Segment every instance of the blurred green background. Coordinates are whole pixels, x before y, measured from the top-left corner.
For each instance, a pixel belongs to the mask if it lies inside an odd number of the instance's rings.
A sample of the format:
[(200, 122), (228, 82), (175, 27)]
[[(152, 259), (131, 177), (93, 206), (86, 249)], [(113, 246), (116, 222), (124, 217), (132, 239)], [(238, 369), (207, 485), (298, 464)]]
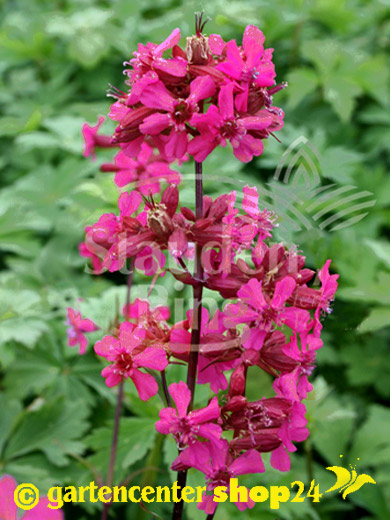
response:
[[(228, 149), (217, 152), (206, 161), (205, 172), (220, 179), (206, 182), (206, 190), (213, 195), (247, 183), (260, 187), (264, 204), (281, 214), (276, 239), (300, 246), (311, 268), (319, 268), (327, 258), (332, 258), (332, 271), (340, 273), (340, 286), (331, 316), (324, 322), (324, 344), (313, 379), (315, 388), (307, 401), (310, 438), (292, 457), (292, 471), (284, 475), (267, 466), (266, 474), (248, 478), (247, 485), (289, 484), (295, 480), (309, 481), (313, 474), (323, 493), (336, 479), (326, 466), (357, 464), (357, 471), (371, 474), (378, 485), (368, 484), (343, 501), (337, 492), (324, 495), (319, 503), (286, 503), (274, 512), (261, 503), (238, 517), (267, 520), (320, 519), (385, 519), (390, 517), (390, 362), (389, 350), (390, 302), (390, 97), (389, 86), (390, 0), (251, 1), (111, 0), (3, 0), (1, 4), (0, 57), (0, 364), (0, 473), (10, 473), (20, 482), (32, 482), (44, 492), (52, 485), (85, 485), (106, 471), (116, 393), (106, 389), (100, 374), (101, 364), (90, 351), (83, 358), (66, 346), (65, 322), (66, 306), (75, 306), (103, 326), (109, 324), (125, 297), (124, 279), (118, 276), (92, 277), (84, 272), (85, 264), (76, 251), (86, 224), (93, 222), (105, 211), (114, 211), (118, 195), (110, 174), (99, 173), (98, 165), (113, 154), (102, 152), (95, 163), (82, 158), (81, 123), (95, 123), (99, 114), (106, 114), (111, 101), (104, 96), (109, 83), (123, 88), (122, 64), (141, 42), (161, 42), (177, 25), (185, 36), (193, 33), (195, 11), (203, 9), (212, 19), (206, 30), (240, 42), (246, 24), (255, 24), (265, 32), (267, 47), (273, 47), (278, 81), (289, 81), (289, 87), (275, 96), (275, 104), (285, 110), (285, 128), (266, 145), (264, 154), (248, 165), (239, 164)], [(157, 396), (146, 405), (137, 401), (130, 383), (127, 387), (115, 483), (127, 478), (133, 485), (168, 482), (168, 464), (176, 454), (174, 444), (155, 435), (154, 422), (161, 404)], [(134, 504), (112, 508), (112, 518), (140, 520), (153, 517)], [(270, 380), (255, 373), (251, 377), (248, 392), (253, 400), (271, 394)], [(101, 518), (97, 504), (65, 507), (66, 518)], [(166, 277), (159, 282), (189, 306), (189, 294)], [(222, 505), (215, 519), (228, 520), (239, 515), (234, 506)], [(170, 518), (171, 505), (150, 504), (150, 509), (164, 519)], [(187, 507), (186, 518), (197, 520), (206, 517), (193, 506)], [(182, 195), (184, 201), (192, 201), (192, 185), (184, 180)], [(139, 276), (134, 294), (141, 294), (148, 281)], [(103, 129), (110, 133), (114, 127), (107, 121)], [(199, 400), (209, 395), (205, 389), (197, 395)], [(184, 173), (193, 170), (189, 163), (181, 168)], [(189, 482), (201, 482), (195, 473)], [(294, 163), (290, 176), (285, 173)]]

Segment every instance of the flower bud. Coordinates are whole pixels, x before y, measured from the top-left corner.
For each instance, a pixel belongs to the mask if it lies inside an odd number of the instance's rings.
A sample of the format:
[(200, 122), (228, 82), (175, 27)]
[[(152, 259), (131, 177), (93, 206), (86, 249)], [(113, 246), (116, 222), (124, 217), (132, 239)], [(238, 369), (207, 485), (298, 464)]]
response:
[(208, 37), (201, 34), (199, 36), (195, 36), (187, 37), (186, 46), (186, 53), (187, 59), (189, 64), (200, 65), (206, 65), (212, 57), (211, 52), (208, 41)]
[(217, 220), (221, 219), (226, 213), (228, 209), (228, 196), (229, 195), (226, 194), (219, 196), (213, 203), (210, 208), (208, 215), (208, 217), (213, 217)]
[(196, 217), (193, 211), (189, 208), (185, 207), (181, 207), (180, 210), (182, 214), (186, 219), (195, 223)]
[(255, 448), (260, 450), (262, 452), (268, 452), (272, 451), (280, 446), (282, 442), (281, 441), (278, 434), (280, 428), (269, 428), (250, 435), (245, 436), (241, 438), (236, 438), (232, 440), (230, 444), (231, 448), (238, 451), (251, 449)]
[(230, 384), (228, 394), (229, 397), (238, 396), (243, 396), (245, 392), (246, 380), (247, 368), (244, 364), (240, 364), (235, 368), (233, 372), (230, 380)]
[(222, 412), (238, 412), (244, 409), (247, 404), (247, 400), (244, 396), (240, 395), (236, 395), (231, 398), (224, 407), (223, 406)]
[(147, 222), (149, 227), (155, 234), (159, 238), (166, 238), (172, 233), (173, 229), (173, 224), (170, 216), (169, 215), (165, 204), (156, 204), (151, 208), (150, 208), (147, 214)]
[(178, 189), (176, 185), (169, 185), (165, 190), (162, 196), (161, 201), (161, 205), (164, 205), (167, 212), (170, 217), (173, 217), (176, 211), (178, 204), (179, 198), (179, 194)]

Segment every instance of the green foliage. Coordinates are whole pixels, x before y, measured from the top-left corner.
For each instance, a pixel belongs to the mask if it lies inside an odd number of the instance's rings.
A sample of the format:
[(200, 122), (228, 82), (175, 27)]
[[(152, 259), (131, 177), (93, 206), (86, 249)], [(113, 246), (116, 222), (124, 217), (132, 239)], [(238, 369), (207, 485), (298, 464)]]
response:
[[(99, 373), (103, 365), (90, 350), (84, 357), (66, 346), (66, 307), (77, 307), (103, 329), (89, 336), (92, 345), (113, 323), (126, 298), (125, 282), (117, 276), (94, 277), (86, 272), (86, 262), (78, 256), (77, 244), (82, 240), (84, 227), (97, 219), (102, 212), (114, 211), (118, 194), (110, 175), (98, 172), (99, 162), (110, 161), (111, 153), (101, 153), (95, 163), (82, 159), (81, 123), (94, 123), (110, 106), (104, 95), (109, 83), (123, 88), (122, 63), (130, 58), (138, 42), (161, 41), (177, 25), (185, 35), (193, 30), (193, 13), (204, 8), (212, 19), (206, 31), (220, 33), (225, 39), (240, 38), (246, 23), (256, 24), (265, 32), (267, 45), (273, 47), (278, 79), (290, 84), (273, 99), (286, 113), (284, 130), (279, 132), (282, 144), (270, 139), (262, 156), (247, 166), (236, 163), (229, 148), (216, 150), (205, 162), (205, 190), (210, 196), (257, 183), (265, 205), (280, 214), (276, 239), (299, 245), (310, 267), (317, 269), (330, 257), (333, 271), (340, 273), (340, 287), (331, 316), (324, 323), (324, 347), (320, 352), (314, 390), (306, 401), (311, 438), (292, 457), (292, 471), (284, 475), (271, 468), (266, 455), (266, 474), (247, 478), (246, 485), (289, 485), (294, 480), (309, 481), (308, 468), (324, 492), (335, 480), (324, 468), (344, 461), (373, 476), (378, 485), (367, 485), (343, 501), (336, 493), (325, 495), (319, 504), (284, 504), (276, 513), (262, 503), (239, 518), (341, 520), (347, 518), (385, 519), (390, 516), (389, 396), (390, 264), (390, 152), (390, 104), (388, 54), (390, 45), (389, 2), (322, 0), (311, 2), (300, 0), (217, 0), (213, 2), (166, 0), (135, 2), (124, 0), (5, 0), (0, 6), (0, 375), (0, 471), (12, 474), (20, 482), (33, 482), (44, 493), (51, 485), (85, 484), (106, 476), (114, 413), (115, 391), (108, 389)], [(153, 424), (161, 404), (158, 396), (147, 403), (139, 402), (130, 386), (126, 387), (115, 481), (166, 483), (175, 476), (167, 466), (176, 454), (175, 444), (168, 438), (161, 449)], [(150, 295), (154, 304), (164, 303), (165, 294), (181, 299), (184, 310), (190, 303), (189, 292), (166, 275)], [(271, 379), (265, 376), (260, 382), (250, 371), (247, 394), (254, 399), (270, 393)], [(288, 149), (301, 135), (310, 141), (294, 150), (302, 152), (288, 181), (283, 176), (289, 165)], [(65, 509), (66, 518), (101, 518), (96, 506), (85, 505), (85, 510)], [(113, 510), (113, 518), (147, 518), (135, 504)], [(193, 205), (193, 183), (184, 180), (180, 199), (184, 205)], [(133, 296), (145, 296), (150, 282), (137, 272)], [(171, 505), (150, 504), (150, 510), (168, 519)], [(224, 511), (215, 515), (228, 520), (238, 516), (234, 505), (225, 504)], [(187, 519), (204, 519), (204, 515), (194, 507), (188, 507)], [(208, 388), (201, 388), (197, 394), (199, 402), (207, 400)], [(114, 126), (106, 120), (103, 129), (110, 133)], [(192, 474), (188, 477), (196, 486), (200, 475)], [(176, 376), (183, 378), (182, 367), (174, 367)], [(183, 172), (192, 172), (192, 165), (184, 165)]]

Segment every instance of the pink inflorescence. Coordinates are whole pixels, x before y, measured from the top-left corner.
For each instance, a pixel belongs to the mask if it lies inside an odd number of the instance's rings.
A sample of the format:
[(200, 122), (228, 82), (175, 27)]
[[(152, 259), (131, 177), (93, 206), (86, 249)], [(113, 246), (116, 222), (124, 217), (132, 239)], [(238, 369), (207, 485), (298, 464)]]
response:
[[(116, 186), (131, 188), (119, 196), (117, 212), (103, 214), (95, 223), (87, 227), (85, 240), (80, 246), (80, 255), (90, 258), (95, 273), (122, 271), (130, 259), (133, 266), (154, 280), (168, 272), (184, 284), (217, 292), (226, 300), (222, 309), (210, 313), (203, 307), (188, 310), (184, 319), (171, 325), (169, 307), (151, 307), (149, 301), (138, 299), (125, 305), (122, 318), (95, 346), (95, 352), (110, 363), (101, 371), (107, 386), (112, 387), (131, 379), (141, 400), (146, 401), (162, 390), (167, 404), (155, 426), (160, 433), (173, 436), (180, 452), (171, 468), (179, 471), (195, 468), (204, 473), (208, 491), (199, 507), (211, 516), (216, 511), (212, 491), (219, 485), (229, 486), (229, 479), (239, 475), (265, 472), (261, 453), (270, 453), (271, 466), (283, 472), (290, 469), (289, 453), (296, 451), (295, 443), (304, 441), (309, 434), (303, 401), (312, 388), (308, 378), (314, 370), (316, 354), (321, 347), (322, 317), (328, 313), (337, 288), (337, 275), (329, 273), (330, 259), (318, 273), (319, 287), (311, 284), (316, 271), (305, 267), (305, 257), (296, 249), (272, 241), (277, 215), (261, 207), (256, 187), (245, 186), (240, 194), (235, 191), (213, 198), (207, 195), (198, 198), (197, 212), (180, 204), (178, 187), (180, 177), (171, 164), (192, 159), (201, 163), (216, 147), (230, 144), (237, 159), (246, 163), (263, 152), (263, 141), (283, 126), (283, 111), (273, 105), (273, 95), (286, 84), (276, 85), (272, 49), (264, 49), (264, 35), (256, 26), (247, 26), (240, 46), (233, 40), (226, 43), (218, 34), (204, 35), (200, 18), (194, 36), (187, 38), (185, 50), (179, 46), (180, 31), (176, 28), (162, 44), (141, 44), (126, 65), (128, 91), (110, 90), (115, 100), (108, 116), (118, 124), (113, 137), (99, 136), (100, 120), (97, 127), (84, 126), (87, 154), (93, 155), (97, 146), (115, 146), (120, 148), (113, 162), (103, 164), (100, 170), (114, 173)], [(194, 329), (198, 336), (196, 384), (209, 386), (213, 396), (206, 405), (194, 411), (191, 384), (180, 381), (167, 385), (165, 378), (171, 364), (189, 364), (194, 346)], [(246, 396), (247, 374), (262, 370), (273, 378), (274, 395), (251, 402)], [(70, 309), (70, 343), (86, 347), (84, 332), (95, 330), (94, 325)], [(187, 264), (195, 255), (202, 265), (201, 279), (190, 271)], [(235, 505), (241, 510), (255, 506), (253, 500)]]

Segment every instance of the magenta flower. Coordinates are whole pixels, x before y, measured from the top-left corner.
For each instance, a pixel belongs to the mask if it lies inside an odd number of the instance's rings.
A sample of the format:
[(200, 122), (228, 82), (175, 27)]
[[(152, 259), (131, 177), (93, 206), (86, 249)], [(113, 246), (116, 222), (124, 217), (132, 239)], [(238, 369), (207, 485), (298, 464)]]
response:
[(183, 381), (178, 383), (174, 383), (169, 386), (169, 392), (176, 406), (177, 411), (171, 407), (165, 408), (160, 411), (160, 419), (155, 425), (158, 432), (166, 435), (173, 434), (180, 448), (194, 443), (198, 437), (202, 437), (211, 441), (218, 441), (222, 433), (222, 428), (213, 422), (219, 418), (220, 414), (218, 400), (215, 396), (206, 408), (193, 411), (186, 413), (191, 399), (191, 392)]
[(175, 82), (175, 78), (183, 78), (187, 72), (187, 61), (180, 57), (176, 57), (171, 59), (163, 59), (163, 53), (178, 44), (181, 36), (180, 31), (177, 27), (162, 43), (158, 45), (150, 42), (146, 45), (138, 44), (138, 51), (133, 53), (135, 57), (128, 63), (134, 69), (127, 72), (132, 84), (139, 79), (149, 71), (153, 70), (163, 79), (167, 81), (171, 81)]
[[(226, 486), (229, 490), (229, 482), (231, 478), (235, 478), (240, 475), (265, 472), (265, 468), (260, 453), (255, 450), (249, 450), (235, 458), (229, 451), (229, 443), (224, 439), (216, 443), (198, 441), (186, 448), (173, 463), (172, 468), (191, 467), (195, 468), (205, 474), (207, 489), (209, 492), (219, 486)], [(218, 504), (213, 501), (213, 496), (204, 494), (202, 502), (197, 505), (198, 509), (204, 510), (206, 514), (213, 514)], [(250, 498), (247, 502), (235, 502), (237, 508), (242, 511), (248, 508), (253, 508), (255, 504)]]
[[(209, 383), (212, 391), (216, 393), (221, 389), (226, 390), (228, 383), (225, 372), (233, 368), (237, 361), (232, 359), (227, 361), (219, 359), (224, 352), (231, 346), (231, 342), (230, 338), (223, 335), (226, 330), (223, 324), (223, 314), (218, 310), (211, 320), (207, 309), (202, 308), (201, 330), (200, 353), (198, 360), (198, 373), (197, 384), (205, 384)], [(169, 348), (173, 355), (181, 359), (186, 359), (190, 350), (191, 340), (191, 334), (189, 330), (192, 326), (193, 314), (193, 310), (188, 310), (187, 315), (188, 319), (183, 322), (175, 325), (171, 332)]]
[(146, 326), (151, 320), (154, 321), (159, 322), (168, 320), (170, 315), (170, 311), (169, 307), (165, 306), (158, 306), (153, 309), (152, 310), (148, 301), (139, 299), (137, 298), (134, 302), (124, 306), (122, 312), (127, 320), (135, 320), (136, 323), (142, 326)]
[[(152, 244), (151, 246), (146, 246), (141, 252), (137, 254), (134, 265), (136, 269), (138, 269), (143, 272), (147, 276), (151, 276), (155, 275), (158, 271), (162, 271), (164, 267), (166, 262), (166, 258), (164, 254), (157, 246)], [(162, 277), (166, 272), (161, 272)]]
[(89, 157), (90, 155), (93, 160), (96, 158), (96, 147), (107, 148), (115, 147), (118, 145), (112, 143), (112, 137), (107, 135), (99, 135), (98, 132), (105, 119), (103, 115), (98, 118), (98, 122), (96, 126), (89, 126), (86, 122), (82, 128), (82, 132), (84, 140), (84, 157)]
[(240, 302), (236, 304), (231, 304), (227, 306), (224, 312), (226, 316), (224, 324), (229, 327), (244, 323), (252, 324), (245, 329), (243, 336), (243, 343), (245, 348), (259, 350), (262, 348), (266, 335), (271, 329), (274, 323), (279, 326), (286, 325), (296, 332), (304, 332), (307, 328), (310, 317), (310, 313), (306, 310), (293, 307), (286, 307), (285, 304), (292, 294), (296, 286), (296, 281), (291, 277), (287, 276), (275, 284), (275, 288), (272, 299), (263, 291), (262, 282), (253, 278), (237, 292)]
[(320, 312), (323, 311), (330, 313), (331, 311), (329, 304), (333, 299), (338, 286), (337, 280), (340, 276), (338, 274), (332, 275), (329, 274), (329, 267), (332, 260), (328, 259), (325, 264), (319, 272), (318, 276), (321, 282), (321, 287), (320, 292), (322, 297), (319, 305), (317, 308), (315, 315), (316, 319), (319, 321)]
[(283, 394), (296, 401), (300, 401), (306, 398), (308, 393), (313, 389), (312, 385), (308, 382), (308, 377), (313, 372), (315, 359), (317, 351), (323, 344), (322, 340), (314, 334), (311, 334), (307, 331), (299, 334), (300, 344), (300, 348), (298, 342), (298, 337), (295, 332), (291, 337), (290, 342), (283, 346), (282, 350), (284, 355), (289, 359), (296, 362), (296, 367), (289, 373), (283, 373), (274, 383), (279, 389), (283, 388)]
[(158, 392), (158, 385), (153, 376), (147, 373), (143, 373), (138, 369), (143, 368), (160, 371), (164, 370), (168, 364), (165, 350), (157, 347), (145, 347), (144, 341), (146, 337), (145, 330), (137, 327), (133, 323), (125, 322), (120, 325), (119, 335), (119, 339), (112, 336), (106, 336), (95, 344), (94, 351), (100, 356), (104, 357), (113, 364), (103, 369), (102, 375), (106, 380), (106, 386), (111, 387), (116, 386), (124, 379), (130, 378), (136, 386), (140, 399), (146, 401)]
[(95, 265), (100, 266), (94, 257), (102, 259), (101, 268), (106, 268), (111, 272), (121, 269), (124, 265), (128, 256), (126, 240), (128, 230), (137, 229), (141, 227), (142, 215), (134, 216), (140, 205), (142, 200), (141, 194), (134, 190), (130, 194), (126, 192), (122, 193), (119, 198), (118, 203), (120, 213), (118, 217), (114, 213), (103, 214), (95, 224), (86, 228), (86, 241), (80, 246), (80, 250), (83, 256), (92, 256), (93, 262), (95, 259)]
[(100, 167), (102, 171), (115, 171), (115, 182), (118, 187), (122, 187), (134, 182), (134, 188), (144, 195), (156, 194), (160, 192), (160, 181), (165, 180), (169, 183), (179, 185), (181, 178), (179, 173), (170, 169), (169, 164), (160, 156), (154, 154), (152, 147), (145, 143), (142, 143), (141, 150), (137, 157), (133, 159), (129, 157), (121, 150), (115, 157), (115, 164), (104, 164)]
[(259, 208), (259, 195), (256, 187), (251, 187), (247, 185), (243, 189), (243, 195), (242, 207), (247, 216), (244, 222), (248, 219), (256, 227), (259, 238), (263, 240), (272, 236), (271, 230), (272, 231), (276, 217), (273, 212), (267, 211), (266, 209), (262, 211)]
[(200, 136), (193, 138), (188, 147), (188, 151), (197, 162), (202, 162), (219, 144), (224, 147), (230, 141), (236, 158), (243, 162), (250, 162), (254, 156), (262, 155), (263, 147), (262, 138), (267, 136), (267, 130), (278, 116), (274, 115), (266, 109), (260, 110), (256, 115), (243, 117), (235, 115), (233, 95), (233, 82), (221, 88), (218, 97), (218, 106), (211, 105), (206, 114), (194, 114), (190, 122), (200, 132)]
[(78, 312), (73, 309), (68, 307), (67, 310), (67, 319), (66, 323), (69, 327), (67, 331), (68, 341), (68, 345), (72, 347), (79, 345), (79, 354), (81, 355), (85, 354), (88, 343), (87, 339), (84, 334), (85, 333), (92, 332), (98, 330), (98, 327), (89, 319), (83, 319), (80, 312)]
[(188, 138), (186, 123), (189, 123), (193, 115), (199, 111), (198, 102), (210, 97), (215, 93), (216, 89), (214, 82), (209, 76), (201, 76), (194, 79), (190, 85), (190, 94), (187, 99), (176, 98), (169, 92), (161, 81), (150, 86), (144, 89), (141, 95), (141, 100), (144, 105), (160, 111), (145, 118), (140, 127), (142, 134), (157, 135), (168, 129), (170, 132), (165, 145), (165, 151), (168, 158), (181, 158), (187, 152)]
[(51, 509), (48, 507), (49, 501), (47, 497), (40, 498), (38, 504), (32, 509), (24, 513), (22, 517), (19, 517), (17, 507), (14, 500), (14, 493), (17, 486), (17, 482), (12, 476), (4, 475), (0, 480), (0, 516), (1, 520), (28, 520), (63, 520), (64, 516), (62, 510), (55, 509)]
[(256, 26), (248, 25), (244, 30), (242, 51), (234, 40), (230, 41), (226, 44), (226, 51), (227, 59), (215, 67), (223, 72), (228, 76), (233, 79), (249, 85), (254, 84), (258, 87), (271, 87), (275, 82), (276, 75), (274, 65), (272, 62), (272, 55), (273, 49), (264, 49), (265, 36)]
[[(303, 403), (294, 401), (292, 403), (289, 415), (284, 421), (279, 430), (278, 435), (283, 444), (280, 446), (271, 453), (271, 460), (270, 460), (272, 467), (281, 471), (289, 471), (291, 463), (288, 453), (295, 452), (297, 449), (293, 442), (303, 442), (309, 437), (309, 431), (306, 426), (307, 424), (307, 419), (305, 418), (306, 408)], [(283, 393), (277, 391), (277, 395), (281, 397), (285, 397)]]

